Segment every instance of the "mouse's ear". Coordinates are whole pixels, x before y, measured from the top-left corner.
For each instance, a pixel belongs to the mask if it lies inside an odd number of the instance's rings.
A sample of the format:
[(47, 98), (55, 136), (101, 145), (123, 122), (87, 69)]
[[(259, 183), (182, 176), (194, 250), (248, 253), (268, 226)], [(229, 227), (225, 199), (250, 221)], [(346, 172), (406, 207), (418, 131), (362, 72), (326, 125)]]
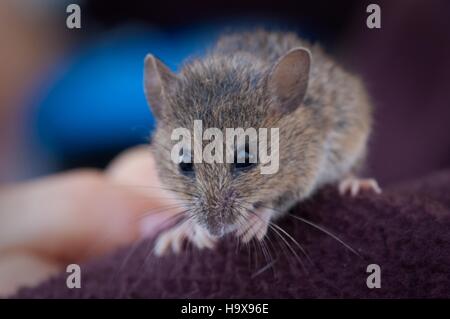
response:
[(300, 106), (305, 96), (308, 84), (310, 67), (310, 52), (304, 48), (296, 48), (291, 50), (279, 59), (272, 68), (269, 75), (267, 84), (274, 103), (269, 107), (276, 113), (286, 114), (293, 111)]
[(161, 117), (164, 106), (165, 95), (170, 86), (173, 85), (177, 78), (177, 76), (162, 62), (151, 54), (148, 54), (145, 59), (144, 66), (144, 91), (148, 102), (155, 117)]

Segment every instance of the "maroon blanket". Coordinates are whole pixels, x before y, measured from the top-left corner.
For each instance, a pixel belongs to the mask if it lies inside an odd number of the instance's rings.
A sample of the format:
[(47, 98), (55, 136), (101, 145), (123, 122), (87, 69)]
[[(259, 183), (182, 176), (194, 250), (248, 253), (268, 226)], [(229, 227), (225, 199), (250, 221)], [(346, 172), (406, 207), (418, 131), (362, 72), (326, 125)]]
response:
[[(284, 234), (284, 240), (271, 230), (264, 251), (257, 245), (238, 247), (234, 240), (225, 241), (214, 251), (201, 251), (189, 249), (181, 255), (156, 258), (150, 254), (150, 242), (144, 242), (133, 248), (126, 249), (113, 255), (82, 265), (82, 289), (70, 289), (66, 287), (66, 273), (35, 288), (22, 290), (17, 297), (47, 298), (51, 297), (148, 298), (268, 298), (343, 297), (380, 297), (385, 298), (450, 297), (450, 171), (443, 171), (427, 178), (386, 189), (382, 195), (367, 194), (355, 199), (340, 197), (333, 187), (325, 189), (309, 201), (297, 206), (291, 213), (322, 227), (336, 235), (355, 250), (356, 254), (333, 237), (294, 217), (288, 216), (278, 223), (293, 239)], [(379, 264), (381, 288), (369, 289), (365, 281), (374, 271), (366, 272), (369, 264)], [(294, 240), (304, 248), (304, 254)]]

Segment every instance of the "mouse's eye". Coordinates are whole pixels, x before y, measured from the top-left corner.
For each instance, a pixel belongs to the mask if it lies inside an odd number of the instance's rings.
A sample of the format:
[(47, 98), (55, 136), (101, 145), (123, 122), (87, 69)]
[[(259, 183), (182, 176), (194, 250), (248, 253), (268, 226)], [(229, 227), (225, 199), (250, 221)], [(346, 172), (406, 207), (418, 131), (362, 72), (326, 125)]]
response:
[(180, 171), (185, 175), (191, 175), (194, 173), (194, 169), (192, 161), (191, 153), (188, 151), (183, 150), (180, 152), (179, 165), (178, 163)]
[(236, 151), (235, 155), (234, 168), (238, 170), (243, 170), (248, 169), (256, 165), (257, 161), (257, 157), (249, 152), (247, 146), (245, 150)]

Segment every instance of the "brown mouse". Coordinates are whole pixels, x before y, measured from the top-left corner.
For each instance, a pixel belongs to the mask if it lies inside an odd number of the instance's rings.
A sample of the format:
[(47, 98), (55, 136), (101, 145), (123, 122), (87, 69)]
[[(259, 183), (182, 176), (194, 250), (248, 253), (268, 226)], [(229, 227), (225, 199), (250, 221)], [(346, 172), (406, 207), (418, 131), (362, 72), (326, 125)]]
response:
[[(180, 223), (161, 234), (157, 240), (154, 252), (159, 255), (171, 250), (178, 252), (186, 239), (200, 248), (213, 247), (218, 238), (228, 233), (234, 234), (244, 242), (263, 239), (271, 222), (282, 215), (295, 204), (310, 196), (324, 184), (337, 183), (342, 194), (349, 192), (355, 196), (361, 188), (381, 192), (374, 179), (357, 179), (355, 173), (364, 161), (372, 120), (371, 104), (361, 80), (343, 69), (317, 45), (313, 45), (291, 33), (259, 31), (223, 35), (204, 57), (187, 61), (176, 75), (151, 54), (146, 57), (144, 83), (147, 99), (157, 120), (157, 126), (151, 147), (157, 162), (158, 172), (162, 181), (184, 208), (184, 217)], [(273, 174), (263, 174), (257, 169), (260, 163), (241, 165), (234, 163), (193, 163), (182, 158), (178, 164), (171, 160), (171, 150), (175, 142), (171, 138), (173, 130), (178, 127), (193, 128), (194, 120), (202, 120), (204, 127), (279, 128), (278, 171)], [(186, 145), (182, 153), (191, 155), (193, 145)], [(246, 149), (243, 156), (251, 156)]]

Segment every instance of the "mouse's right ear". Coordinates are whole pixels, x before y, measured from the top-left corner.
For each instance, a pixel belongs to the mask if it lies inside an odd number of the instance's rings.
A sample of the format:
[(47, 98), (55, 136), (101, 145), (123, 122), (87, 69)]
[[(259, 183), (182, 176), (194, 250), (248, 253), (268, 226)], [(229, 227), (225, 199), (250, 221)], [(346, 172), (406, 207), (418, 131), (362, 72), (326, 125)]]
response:
[(156, 118), (160, 118), (162, 114), (166, 97), (167, 90), (177, 80), (177, 76), (166, 66), (158, 59), (151, 54), (148, 54), (145, 59), (144, 66), (144, 91), (152, 112)]
[(279, 59), (272, 68), (268, 78), (268, 88), (274, 102), (271, 106), (271, 110), (276, 113), (285, 114), (292, 112), (300, 106), (306, 94), (309, 78), (311, 59), (311, 55), (308, 49), (302, 48), (294, 48)]

